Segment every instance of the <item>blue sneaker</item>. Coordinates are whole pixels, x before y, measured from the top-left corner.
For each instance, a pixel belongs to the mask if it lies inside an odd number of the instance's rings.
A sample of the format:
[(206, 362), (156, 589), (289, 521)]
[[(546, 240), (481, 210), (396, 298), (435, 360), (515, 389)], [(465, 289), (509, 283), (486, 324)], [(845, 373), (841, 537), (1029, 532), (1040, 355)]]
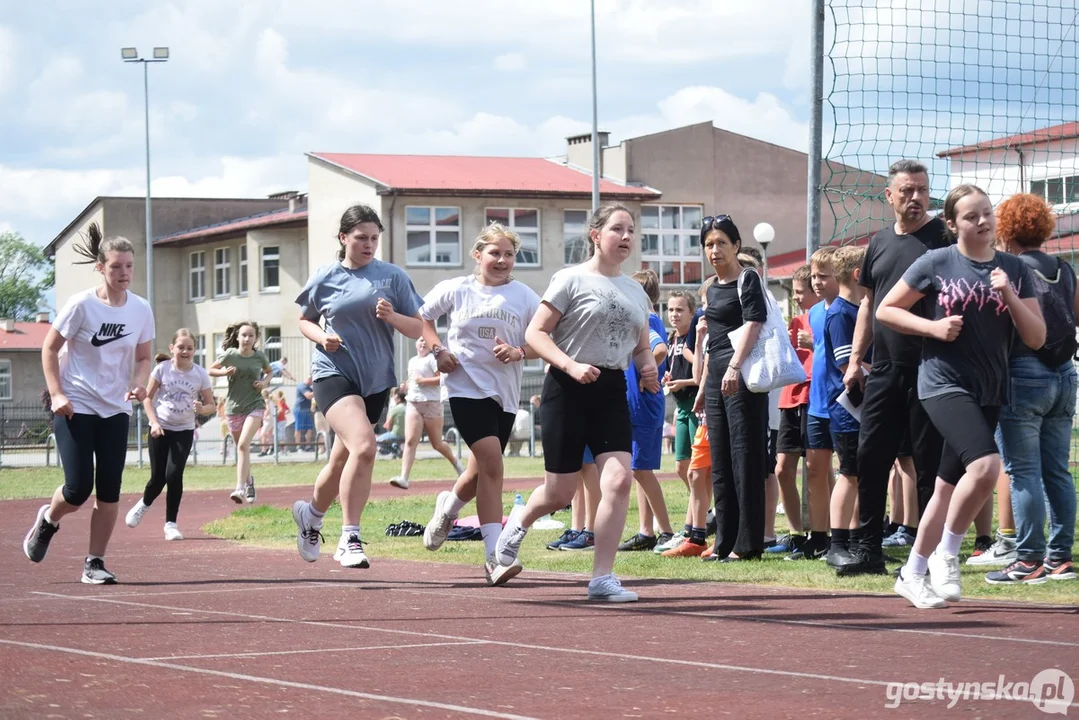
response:
[(789, 554), (799, 550), (806, 540), (805, 535), (799, 534), (788, 534), (778, 538), (775, 544), (769, 547), (765, 548), (764, 552), (771, 554)]
[(581, 531), (570, 529), (566, 529), (560, 537), (546, 545), (547, 549), (552, 550), (559, 550), (562, 545), (575, 539), (579, 535)]
[(562, 544), (559, 548), (560, 551), (590, 551), (594, 550), (595, 537), (592, 531), (583, 530), (572, 540)]
[(882, 547), (898, 547), (913, 546), (916, 537), (910, 533), (905, 527), (900, 526), (893, 534), (883, 539), (882, 543)]

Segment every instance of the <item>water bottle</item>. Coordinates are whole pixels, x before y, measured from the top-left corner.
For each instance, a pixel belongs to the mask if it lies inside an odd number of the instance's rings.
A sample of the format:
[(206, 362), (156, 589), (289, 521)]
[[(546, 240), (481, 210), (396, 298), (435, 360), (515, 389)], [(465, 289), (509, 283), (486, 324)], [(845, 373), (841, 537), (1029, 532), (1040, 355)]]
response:
[(524, 506), (525, 502), (521, 494), (517, 493), (515, 497), (514, 506)]

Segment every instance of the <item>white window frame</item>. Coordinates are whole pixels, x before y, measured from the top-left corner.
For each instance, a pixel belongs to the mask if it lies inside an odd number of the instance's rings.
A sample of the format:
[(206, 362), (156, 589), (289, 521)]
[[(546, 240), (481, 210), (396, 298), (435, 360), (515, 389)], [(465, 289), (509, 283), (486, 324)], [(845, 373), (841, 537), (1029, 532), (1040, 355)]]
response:
[(262, 329), (262, 344), (261, 349), (269, 361), (273, 362), (281, 359), (282, 342), (281, 339), (281, 326), (267, 326)]
[[(231, 248), (227, 247), (216, 247), (214, 251), (214, 298), (228, 298), (231, 294)], [(220, 258), (223, 252), (223, 260)]]
[[(260, 248), (260, 291), (265, 293), (270, 292), (280, 292), (280, 275), (281, 271), (280, 246), (274, 246), (267, 246)], [(266, 274), (268, 254), (276, 261), (277, 269), (277, 284), (268, 286)], [(272, 250), (272, 254), (268, 253)]]
[[(698, 246), (695, 252), (687, 251), (687, 248), (699, 242), (700, 222), (704, 212), (701, 205), (650, 204), (641, 206), (641, 220), (638, 231), (641, 253), (642, 268), (648, 268), (655, 264), (659, 266), (657, 273), (662, 287), (693, 287), (699, 285), (704, 276), (703, 255)], [(661, 271), (664, 263), (678, 263), (680, 268), (679, 275), (680, 282), (673, 283), (664, 281), (664, 276)], [(701, 266), (700, 278), (685, 282), (684, 264), (688, 262), (695, 262)], [(664, 234), (677, 236), (678, 250), (677, 254), (667, 254), (664, 250)], [(664, 210), (677, 209), (675, 228), (662, 228)], [(646, 235), (656, 235), (656, 253), (645, 253), (644, 243)], [(645, 216), (652, 210), (656, 213), (657, 228), (646, 227)], [(685, 219), (686, 209), (697, 211), (697, 221), (695, 225)]]
[[(1043, 198), (1052, 206), (1065, 205), (1079, 201), (1079, 172), (1074, 175), (1041, 178), (1030, 182), (1030, 192)], [(1048, 197), (1049, 182), (1061, 182), (1061, 202), (1054, 202)], [(1075, 199), (1069, 201), (1069, 195), (1075, 195)], [(1039, 183), (1041, 188), (1036, 187)]]
[[(492, 221), (489, 214), (493, 211), (500, 211), (508, 213), (507, 222), (502, 224), (520, 237), (521, 233), (535, 234), (536, 238), (534, 252), (535, 250), (536, 262), (523, 262), (519, 251), (515, 266), (523, 268), (537, 268), (542, 266), (542, 234), (541, 230), (542, 220), (542, 214), (540, 208), (516, 207), (487, 207), (485, 211), (485, 225), (490, 225)], [(518, 212), (534, 212), (536, 216), (536, 227), (527, 226), (517, 227), (516, 216)], [(521, 250), (525, 249), (523, 240)]]
[(240, 245), (238, 251), (238, 295), (242, 297), (248, 295), (248, 248), (246, 243)]
[[(565, 266), (571, 266), (585, 261), (588, 257), (588, 252), (587, 248), (588, 242), (588, 228), (589, 210), (582, 208), (564, 208), (562, 213), (563, 217), (563, 239), (562, 248), (563, 262)], [(567, 224), (566, 214), (571, 212), (576, 213), (581, 213), (583, 217), (583, 222), (581, 225), (584, 234), (579, 236), (574, 235), (570, 238), (567, 237)], [(566, 244), (568, 239), (576, 239), (578, 237), (583, 238), (584, 244), (581, 257), (572, 261), (567, 261), (566, 256)]]
[[(405, 249), (406, 267), (461, 267), (463, 263), (462, 226), (461, 222), (462, 218), (461, 208), (453, 206), (405, 206)], [(409, 259), (408, 250), (408, 233), (428, 231), (430, 256), (435, 259), (428, 262), (415, 262)], [(457, 232), (457, 250), (458, 260), (438, 262), (437, 257), (437, 232)], [(436, 218), (438, 210), (449, 210), (456, 211), (457, 221), (456, 226), (444, 225), (438, 225)], [(428, 211), (428, 224), (410, 224), (408, 220), (409, 210), (423, 209)]]
[[(205, 251), (196, 251), (189, 253), (189, 280), (188, 284), (189, 298), (190, 302), (199, 302), (206, 299), (206, 274)], [(196, 295), (193, 285), (197, 282), (199, 291)], [(196, 265), (196, 258), (199, 263)]]
[(195, 347), (193, 355), (193, 363), (201, 366), (208, 369), (206, 337), (205, 335), (199, 334), (194, 337), (194, 343)]
[(13, 401), (13, 369), (11, 360), (0, 360), (0, 401)]

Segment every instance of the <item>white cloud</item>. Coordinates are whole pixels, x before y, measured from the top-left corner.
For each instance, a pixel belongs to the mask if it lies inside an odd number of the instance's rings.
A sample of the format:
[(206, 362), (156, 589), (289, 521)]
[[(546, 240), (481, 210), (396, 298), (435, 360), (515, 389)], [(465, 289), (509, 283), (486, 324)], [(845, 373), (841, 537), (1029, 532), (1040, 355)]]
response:
[[(267, 157), (243, 158), (229, 156), (196, 162), (201, 169), (184, 176), (177, 175), (154, 177), (152, 181), (153, 195), (161, 197), (264, 197), (269, 194), (287, 189), (298, 189), (306, 185), (306, 164), (303, 155), (290, 153)], [(113, 193), (120, 195), (143, 195), (146, 191), (142, 179), (119, 186)]]
[(0, 98), (10, 89), (14, 81), (16, 67), (15, 60), (17, 56), (17, 48), (15, 35), (6, 27), (0, 25)]
[(511, 72), (525, 69), (527, 65), (527, 60), (525, 54), (518, 52), (511, 52), (497, 56), (494, 61), (494, 68), (499, 71), (506, 72)]
[(97, 195), (108, 194), (124, 183), (131, 183), (139, 176), (136, 170), (101, 169), (89, 170), (31, 169), (0, 166), (0, 213), (39, 218), (55, 217), (58, 213), (76, 211)]

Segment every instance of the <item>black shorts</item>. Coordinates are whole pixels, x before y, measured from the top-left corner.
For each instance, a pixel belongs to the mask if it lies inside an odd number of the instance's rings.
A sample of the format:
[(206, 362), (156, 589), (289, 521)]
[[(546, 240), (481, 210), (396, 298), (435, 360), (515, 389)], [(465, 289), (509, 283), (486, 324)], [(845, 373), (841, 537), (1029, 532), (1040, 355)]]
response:
[(807, 405), (802, 405), (792, 408), (781, 409), (780, 425), (776, 449), (778, 453), (804, 455), (808, 418)]
[(859, 473), (857, 458), (859, 444), (859, 431), (851, 432), (832, 432), (832, 440), (834, 449), (839, 461), (838, 468), (840, 473), (851, 478), (857, 478)]
[(967, 466), (977, 459), (999, 453), (994, 436), (1000, 412), (1000, 406), (980, 406), (969, 394), (962, 392), (951, 392), (946, 394), (925, 399), (921, 401), (926, 413), (943, 438), (944, 444), (937, 476), (952, 486), (956, 485), (966, 471)]
[(814, 450), (833, 450), (830, 426), (830, 420), (827, 418), (821, 418), (810, 415), (806, 412), (807, 417), (806, 428), (806, 448)]
[(767, 447), (768, 457), (766, 467), (768, 471), (767, 475), (772, 475), (775, 473), (777, 461), (777, 450), (779, 431), (770, 429), (769, 431)]
[(75, 413), (70, 419), (60, 415), (54, 416), (54, 431), (57, 449), (64, 473), (63, 497), (68, 504), (81, 507), (96, 488), (97, 500), (106, 503), (117, 503), (120, 497), (122, 478), (127, 456), (130, 415), (123, 413), (104, 418), (96, 415)]
[(358, 396), (364, 401), (367, 419), (374, 426), (378, 422), (385, 408), (389, 393), (389, 388), (367, 396), (363, 396), (359, 388), (345, 377), (337, 375), (314, 379), (313, 386), (314, 399), (320, 412), (325, 416), (332, 405), (341, 399), (348, 396)]
[(469, 446), (486, 437), (498, 437), (503, 452), (511, 435), (516, 417), (515, 413), (505, 412), (499, 403), (492, 398), (480, 399), (449, 397), (449, 404), (456, 428), (465, 444)]
[(632, 429), (626, 393), (625, 373), (621, 370), (601, 368), (599, 378), (593, 383), (581, 384), (553, 366), (545, 377), (541, 394), (540, 417), (545, 470), (552, 473), (565, 474), (579, 472), (586, 445), (594, 456), (612, 452), (632, 453)]

